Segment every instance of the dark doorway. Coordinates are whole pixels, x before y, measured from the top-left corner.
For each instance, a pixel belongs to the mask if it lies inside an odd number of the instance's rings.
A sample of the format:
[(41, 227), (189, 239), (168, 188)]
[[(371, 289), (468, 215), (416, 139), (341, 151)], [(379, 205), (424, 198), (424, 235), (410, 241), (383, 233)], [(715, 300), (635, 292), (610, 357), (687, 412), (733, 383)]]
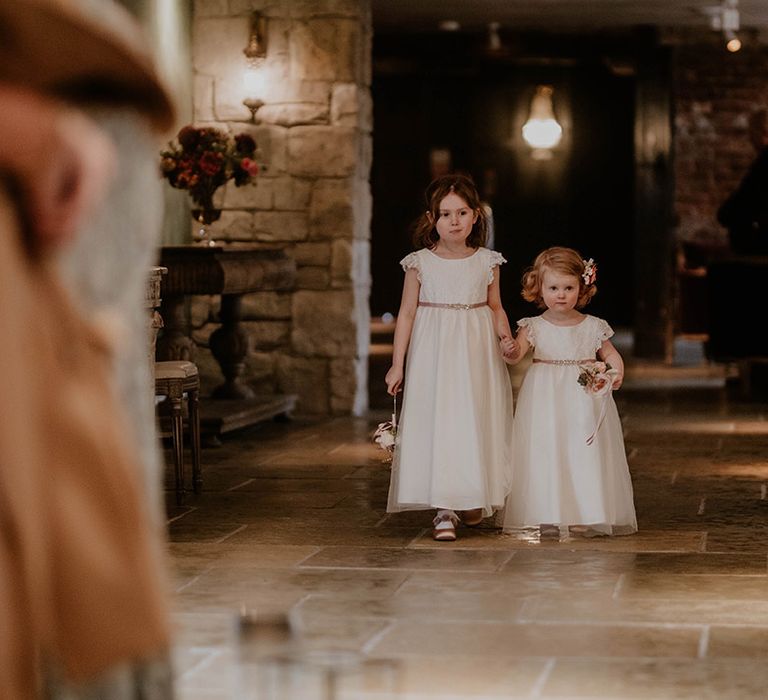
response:
[[(633, 135), (635, 80), (631, 75), (618, 75), (590, 41), (538, 60), (507, 56), (496, 59), (459, 46), (460, 38), (439, 36), (393, 45), (391, 37), (380, 38), (374, 45), (374, 134), (371, 310), (374, 315), (397, 311), (402, 280), (397, 261), (410, 251), (409, 227), (423, 207), (422, 192), (430, 178), (430, 152), (437, 149), (450, 151), (453, 169), (470, 173), (495, 214), (495, 247), (509, 260), (502, 273), (502, 295), (511, 320), (538, 312), (519, 297), (519, 277), (538, 251), (551, 245), (573, 246), (599, 263), (599, 293), (588, 310), (620, 326), (633, 325)], [(565, 125), (564, 139), (549, 161), (534, 161), (519, 132), (537, 84), (554, 85), (556, 117)], [(446, 50), (446, 42), (453, 42), (455, 50)]]

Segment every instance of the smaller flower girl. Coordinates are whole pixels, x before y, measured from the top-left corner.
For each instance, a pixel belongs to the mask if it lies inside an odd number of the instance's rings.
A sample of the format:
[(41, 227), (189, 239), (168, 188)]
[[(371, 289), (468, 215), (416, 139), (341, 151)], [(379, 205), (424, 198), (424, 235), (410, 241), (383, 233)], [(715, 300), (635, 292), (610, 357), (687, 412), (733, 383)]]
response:
[(518, 320), (517, 347), (504, 338), (500, 343), (507, 363), (516, 364), (533, 347), (533, 359), (522, 385), (514, 418), (513, 459), (515, 478), (507, 501), (503, 525), (506, 531), (539, 526), (542, 533), (569, 531), (586, 535), (633, 533), (637, 528), (631, 480), (625, 453), (622, 430), (612, 391), (621, 387), (624, 370), (622, 358), (609, 339), (614, 333), (606, 321), (580, 312), (596, 292), (596, 265), (569, 248), (555, 247), (541, 252), (523, 277), (523, 297), (545, 309), (541, 315)]

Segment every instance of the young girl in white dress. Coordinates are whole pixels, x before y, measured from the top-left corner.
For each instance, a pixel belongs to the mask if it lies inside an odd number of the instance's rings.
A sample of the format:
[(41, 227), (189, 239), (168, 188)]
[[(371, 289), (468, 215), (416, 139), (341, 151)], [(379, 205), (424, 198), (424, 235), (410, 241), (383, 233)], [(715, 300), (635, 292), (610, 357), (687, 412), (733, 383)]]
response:
[[(596, 266), (571, 248), (554, 247), (541, 252), (523, 277), (523, 297), (545, 309), (541, 315), (518, 321), (517, 347), (507, 339), (500, 340), (506, 362), (517, 364), (531, 347), (534, 357), (521, 385), (514, 422), (514, 480), (503, 520), (504, 531), (540, 526), (543, 535), (577, 533), (585, 535), (628, 534), (637, 531), (632, 485), (624, 447), (622, 428), (612, 393), (622, 385), (624, 366), (620, 355), (609, 339), (614, 333), (606, 321), (580, 312), (596, 292)], [(597, 381), (590, 383), (584, 369), (591, 369)]]
[(455, 541), (457, 524), (476, 525), (503, 505), (510, 486), (512, 403), (511, 382), (498, 344), (500, 338), (516, 347), (500, 298), (499, 267), (505, 261), (501, 254), (483, 247), (486, 237), (486, 217), (473, 182), (466, 176), (449, 175), (436, 179), (426, 190), (427, 209), (417, 224), (414, 236), (416, 250), (401, 261), (406, 276), (396, 325), (392, 365), (386, 376), (387, 391), (393, 395), (405, 388), (391, 478), (387, 512), (435, 508), (433, 538), (439, 541)]

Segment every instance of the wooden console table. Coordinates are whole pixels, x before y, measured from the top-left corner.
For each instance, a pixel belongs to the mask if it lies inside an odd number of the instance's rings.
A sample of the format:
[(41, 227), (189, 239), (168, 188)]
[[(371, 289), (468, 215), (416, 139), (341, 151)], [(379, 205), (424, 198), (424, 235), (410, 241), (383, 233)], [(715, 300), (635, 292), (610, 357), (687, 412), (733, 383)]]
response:
[(220, 326), (210, 335), (210, 348), (224, 375), (225, 382), (214, 390), (210, 399), (201, 402), (201, 429), (208, 434), (220, 434), (288, 413), (295, 407), (295, 395), (257, 395), (241, 380), (248, 347), (247, 337), (241, 326), (241, 304), (243, 294), (259, 291), (284, 291), (293, 289), (296, 273), (295, 262), (281, 250), (244, 246), (219, 246), (207, 247), (187, 245), (183, 246), (165, 246), (161, 248), (160, 264), (168, 270), (164, 280), (161, 311), (165, 326), (163, 336), (158, 343), (158, 360), (194, 360), (195, 348), (186, 311), (185, 297), (192, 295), (221, 295)]

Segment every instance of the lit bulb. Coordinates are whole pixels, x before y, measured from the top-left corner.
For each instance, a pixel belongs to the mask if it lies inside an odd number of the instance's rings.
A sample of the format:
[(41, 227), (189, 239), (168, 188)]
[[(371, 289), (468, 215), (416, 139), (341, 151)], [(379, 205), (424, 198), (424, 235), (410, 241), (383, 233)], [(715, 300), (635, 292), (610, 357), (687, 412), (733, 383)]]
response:
[(243, 74), (243, 86), (246, 96), (255, 96), (263, 94), (264, 80), (260, 71), (254, 66), (248, 65)]
[(736, 52), (740, 50), (742, 46), (742, 44), (740, 40), (733, 30), (727, 29), (724, 33), (725, 37), (727, 41), (726, 47), (729, 52)]
[(538, 86), (532, 100), (530, 116), (527, 122), (522, 126), (523, 139), (534, 149), (552, 149), (560, 142), (562, 135), (562, 128), (555, 118), (552, 103), (553, 88), (549, 86)]
[(534, 148), (552, 148), (558, 144), (562, 135), (562, 127), (552, 118), (547, 119), (529, 119), (523, 127), (523, 137), (528, 144)]

